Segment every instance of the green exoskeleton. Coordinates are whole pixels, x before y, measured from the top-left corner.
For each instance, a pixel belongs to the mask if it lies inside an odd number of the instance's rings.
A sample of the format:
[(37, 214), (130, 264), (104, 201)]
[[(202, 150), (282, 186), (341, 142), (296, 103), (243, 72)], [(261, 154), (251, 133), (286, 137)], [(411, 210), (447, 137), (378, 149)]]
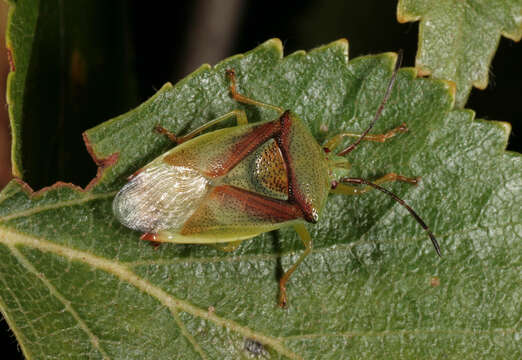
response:
[[(292, 111), (257, 101), (237, 93), (234, 69), (227, 70), (230, 94), (238, 102), (274, 110), (278, 116), (272, 121), (249, 124), (245, 112), (235, 110), (203, 125), (185, 136), (180, 137), (159, 126), (155, 130), (166, 135), (178, 145), (160, 156), (134, 174), (116, 196), (113, 203), (114, 214), (124, 226), (144, 233), (141, 238), (148, 241), (199, 244), (229, 243), (222, 248), (231, 251), (243, 240), (286, 226), (293, 226), (304, 243), (305, 251), (280, 279), (279, 305), (283, 307), (287, 305), (286, 284), (291, 275), (312, 249), (312, 239), (304, 224), (317, 222), (330, 193), (352, 195), (361, 194), (375, 188), (391, 196), (405, 207), (428, 233), (439, 256), (441, 251), (434, 236), (419, 216), (402, 200), (379, 185), (384, 182), (399, 181), (416, 184), (418, 180), (391, 173), (371, 182), (364, 179), (348, 177), (350, 165), (344, 156), (354, 150), (362, 140), (383, 142), (407, 130), (405, 123), (382, 135), (367, 135), (379, 117), (392, 89), (400, 63), (399, 59), (388, 85), (385, 96), (371, 123), (363, 134), (341, 133), (319, 145), (308, 129)], [(205, 129), (232, 117), (237, 118), (237, 126), (221, 129), (200, 135)], [(357, 137), (356, 141), (342, 151), (334, 152), (344, 137)]]

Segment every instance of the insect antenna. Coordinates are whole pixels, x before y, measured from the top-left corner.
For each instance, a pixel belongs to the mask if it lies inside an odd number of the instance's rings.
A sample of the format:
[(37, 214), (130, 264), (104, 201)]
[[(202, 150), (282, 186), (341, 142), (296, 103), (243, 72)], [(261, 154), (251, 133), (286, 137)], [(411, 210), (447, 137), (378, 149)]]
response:
[(403, 51), (399, 49), (397, 59), (393, 73), (391, 78), (388, 84), (385, 94), (381, 103), (372, 121), (368, 127), (358, 139), (353, 143), (343, 150), (336, 155), (341, 156), (345, 155), (354, 150), (369, 132), (373, 127), (380, 116), (386, 103), (390, 97), (393, 86), (395, 82), (398, 71), (402, 63), (403, 55)]
[(438, 242), (433, 234), (429, 228), (419, 215), (403, 200), (393, 193), (386, 189), (376, 184), (361, 178), (341, 178), (341, 182), (345, 183), (358, 184), (362, 184), (370, 186), (386, 194), (391, 197), (397, 202), (404, 206), (415, 219), (427, 233), (431, 240), (436, 251), (439, 256), (441, 256), (441, 251)]

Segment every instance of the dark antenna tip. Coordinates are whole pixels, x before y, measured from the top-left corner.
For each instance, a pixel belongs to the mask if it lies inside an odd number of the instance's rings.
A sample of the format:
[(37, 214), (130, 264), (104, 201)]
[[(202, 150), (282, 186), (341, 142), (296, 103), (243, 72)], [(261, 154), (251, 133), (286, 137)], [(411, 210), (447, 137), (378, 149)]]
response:
[(418, 214), (403, 200), (393, 193), (386, 189), (376, 184), (361, 178), (341, 178), (340, 182), (360, 185), (362, 184), (370, 186), (386, 194), (391, 197), (397, 202), (406, 208), (409, 212), (427, 233), (433, 245), (438, 256), (442, 258), (440, 247), (437, 240), (434, 235), (426, 224)]
[(351, 144), (346, 148), (336, 155), (341, 156), (345, 155), (354, 150), (369, 132), (373, 127), (380, 116), (382, 112), (384, 107), (390, 96), (397, 76), (398, 71), (402, 63), (403, 55), (403, 51), (402, 49), (397, 52), (397, 58), (393, 72), (392, 76), (388, 84), (385, 94), (381, 103), (372, 121), (368, 127), (363, 133), (355, 142)]
[(431, 240), (436, 252), (439, 257), (442, 257), (441, 252), (441, 250), (437, 240), (434, 235), (430, 232), (428, 232), (428, 234)]

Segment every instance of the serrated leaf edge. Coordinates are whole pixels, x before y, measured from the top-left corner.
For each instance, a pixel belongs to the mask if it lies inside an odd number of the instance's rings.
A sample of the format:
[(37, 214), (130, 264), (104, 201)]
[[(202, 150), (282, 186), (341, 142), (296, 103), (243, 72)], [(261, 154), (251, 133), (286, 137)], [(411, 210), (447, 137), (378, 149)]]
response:
[[(0, 227), (0, 234), (5, 235), (0, 238), (0, 243), (5, 243), (8, 247), (16, 250), (16, 246), (29, 246), (45, 252), (51, 252), (65, 257), (72, 261), (88, 260), (89, 265), (96, 266), (103, 270), (109, 269), (112, 265), (116, 266), (111, 273), (117, 276), (133, 279), (133, 285), (152, 296), (157, 294), (161, 302), (175, 313), (179, 310), (186, 311), (196, 316), (200, 316), (219, 325), (226, 326), (241, 333), (247, 337), (254, 339), (275, 349), (291, 358), (300, 358), (299, 355), (293, 353), (282, 345), (281, 338), (273, 338), (254, 332), (250, 329), (216, 316), (208, 315), (206, 310), (195, 307), (188, 303), (178, 300), (157, 287), (140, 278), (127, 267), (133, 263), (128, 263), (124, 266), (82, 251), (66, 248), (47, 241), (34, 238)], [(72, 184), (60, 182), (36, 192), (34, 192), (23, 180), (15, 179), (31, 197), (40, 196), (43, 192), (62, 187), (71, 187), (79, 192), (83, 192), (94, 185), (103, 174), (106, 167), (112, 165), (108, 158), (96, 158), (92, 152), (93, 160), (99, 165), (98, 174), (88, 185), (85, 190)], [(450, 96), (454, 99), (454, 85), (450, 82), (446, 82), (446, 87)], [(190, 76), (209, 69), (210, 65), (203, 65)], [(310, 51), (322, 50), (332, 44), (343, 44), (342, 40), (317, 48)], [(498, 122), (508, 134), (509, 128), (506, 123)], [(168, 82), (155, 96), (172, 86)], [(61, 206), (65, 203), (60, 201), (55, 207)], [(103, 195), (112, 197), (113, 193), (107, 194)], [(263, 45), (250, 51), (259, 49)], [(109, 121), (116, 121), (116, 117)], [(348, 49), (346, 45), (346, 55)], [(36, 212), (42, 209), (38, 208)], [(433, 80), (439, 82), (441, 80)]]

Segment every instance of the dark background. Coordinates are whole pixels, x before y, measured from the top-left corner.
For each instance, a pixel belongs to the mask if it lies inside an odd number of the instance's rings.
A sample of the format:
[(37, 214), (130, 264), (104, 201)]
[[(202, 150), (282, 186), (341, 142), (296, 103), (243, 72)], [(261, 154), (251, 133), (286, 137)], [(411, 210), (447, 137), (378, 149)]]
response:
[[(405, 54), (403, 66), (413, 66), (417, 47), (418, 23), (398, 24), (396, 17), (396, 1), (369, 0), (360, 2), (305, 0), (284, 2), (272, 0), (246, 2), (241, 0), (213, 1), (198, 0), (187, 2), (149, 2), (135, 1), (123, 2), (127, 17), (130, 58), (137, 75), (138, 96), (135, 106), (147, 99), (167, 81), (175, 83), (203, 63), (214, 64), (225, 57), (247, 51), (270, 38), (279, 37), (285, 46), (285, 55), (300, 49), (308, 50), (340, 38), (348, 38), (350, 58), (368, 54), (403, 49)], [(466, 107), (474, 110), (478, 118), (506, 121), (514, 125), (508, 149), (522, 151), (521, 107), (522, 93), (522, 46), (502, 37), (490, 70), (490, 81), (487, 90), (473, 90)], [(85, 150), (80, 132), (130, 109), (118, 109), (119, 112), (102, 114), (80, 130), (66, 144), (66, 150), (77, 158), (77, 167), (65, 167), (65, 172), (53, 175), (49, 178), (29, 183), (35, 189), (51, 184), (57, 180), (70, 181), (84, 187), (96, 173), (96, 167)], [(6, 349), (17, 350), (16, 340), (3, 320), (1, 327)]]

